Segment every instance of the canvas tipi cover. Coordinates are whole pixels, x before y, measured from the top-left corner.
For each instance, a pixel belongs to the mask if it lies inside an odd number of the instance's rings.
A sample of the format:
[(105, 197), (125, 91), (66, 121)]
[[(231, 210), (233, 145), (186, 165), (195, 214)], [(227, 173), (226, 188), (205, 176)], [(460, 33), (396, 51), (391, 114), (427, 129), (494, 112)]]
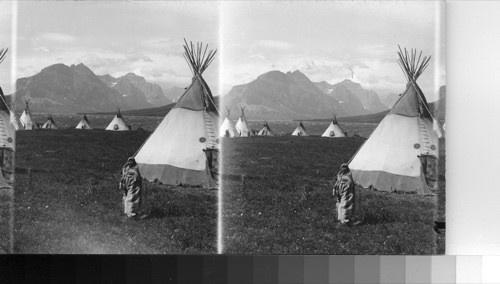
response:
[(336, 118), (335, 114), (332, 119), (332, 121), (329, 126), (325, 131), (322, 136), (323, 137), (337, 138), (338, 137), (344, 137), (346, 136), (344, 132), (339, 125), (336, 119)]
[(91, 126), (89, 121), (85, 114), (84, 114), (83, 118), (80, 121), (76, 127), (76, 129), (93, 129), (93, 127)]
[(239, 136), (239, 134), (236, 129), (234, 124), (230, 117), (230, 111), (231, 110), (227, 109), (227, 114), (223, 122), (220, 127), (219, 131), (220, 137), (235, 137)]
[(254, 136), (253, 132), (249, 125), (248, 125), (244, 112), (245, 107), (241, 108), (241, 114), (237, 122), (235, 127), (240, 137), (247, 137)]
[(299, 124), (292, 134), (292, 136), (308, 136), (308, 134), (306, 133), (304, 125), (303, 125), (301, 121)]
[(47, 121), (43, 124), (41, 128), (44, 129), (58, 129), (58, 128), (53, 119), (51, 115), (50, 114), (47, 118)]
[(29, 109), (29, 101), (26, 101), (26, 107), (22, 114), (20, 118), (21, 126), (22, 124), (22, 129), (27, 130), (33, 130), (38, 128), (38, 127), (34, 119), (31, 114), (30, 110)]
[(125, 122), (121, 114), (120, 109), (118, 109), (116, 114), (112, 121), (111, 122), (107, 127), (106, 130), (117, 131), (129, 131), (130, 129), (128, 125)]
[[(159, 125), (142, 146), (135, 156), (142, 176), (151, 181), (158, 180), (164, 184), (202, 186), (208, 188), (217, 187), (216, 178), (211, 171), (217, 165), (213, 165), (209, 155), (218, 150), (218, 123), (219, 114), (210, 90), (207, 84), (201, 75), (216, 55), (214, 51), (210, 51), (206, 57), (197, 57), (198, 52), (193, 45), (189, 46), (186, 42), (185, 48), (185, 56), (194, 75), (191, 84)], [(197, 45), (198, 50), (203, 46)]]
[[(14, 114), (9, 107), (2, 89), (0, 87), (0, 152), (1, 156), (0, 163), (0, 188), (11, 188), (14, 180), (14, 164), (15, 140)], [(5, 57), (7, 50), (2, 48), (0, 51), (0, 64)]]
[(407, 57), (415, 57), (399, 51), (400, 63), (405, 71), (409, 82), (404, 93), (400, 97), (391, 110), (384, 118), (355, 155), (349, 165), (354, 177), (355, 182), (366, 188), (372, 186), (380, 191), (396, 191), (415, 192), (421, 194), (432, 194), (426, 178), (426, 173), (430, 177), (437, 174), (438, 140), (439, 132), (434, 132), (433, 121), (425, 97), (415, 81), (429, 62), (430, 57), (425, 57), (419, 65), (417, 60), (408, 60)]
[(271, 130), (267, 122), (266, 121), (263, 127), (258, 133), (257, 135), (260, 136), (274, 136), (274, 134)]

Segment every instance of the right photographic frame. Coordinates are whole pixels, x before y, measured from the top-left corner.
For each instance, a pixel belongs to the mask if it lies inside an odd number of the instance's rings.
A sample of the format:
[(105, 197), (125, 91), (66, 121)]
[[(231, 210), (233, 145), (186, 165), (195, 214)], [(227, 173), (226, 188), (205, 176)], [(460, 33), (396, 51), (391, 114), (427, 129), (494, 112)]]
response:
[(220, 2), (221, 61), (220, 65), (221, 111), (220, 122), (221, 158), (219, 252), (226, 254), (276, 254), (425, 255), (445, 253), (446, 145), (446, 89), (444, 27), (444, 1), (412, 1), (399, 3), (394, 1), (246, 2)]

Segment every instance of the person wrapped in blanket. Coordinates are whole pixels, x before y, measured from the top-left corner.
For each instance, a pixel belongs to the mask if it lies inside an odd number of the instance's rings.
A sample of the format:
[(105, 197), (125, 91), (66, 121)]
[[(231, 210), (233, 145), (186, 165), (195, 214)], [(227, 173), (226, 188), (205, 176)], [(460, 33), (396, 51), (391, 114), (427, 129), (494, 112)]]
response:
[(140, 174), (138, 166), (134, 158), (130, 157), (122, 168), (122, 177), (119, 184), (119, 187), (123, 194), (124, 212), (128, 217), (132, 218), (137, 219), (141, 210), (142, 204), (142, 178)]
[(359, 225), (354, 220), (356, 208), (356, 203), (355, 199), (356, 195), (355, 190), (355, 184), (353, 179), (352, 174), (347, 164), (342, 164), (338, 173), (334, 187), (333, 194), (336, 198), (337, 217), (341, 224), (350, 226), (353, 225)]

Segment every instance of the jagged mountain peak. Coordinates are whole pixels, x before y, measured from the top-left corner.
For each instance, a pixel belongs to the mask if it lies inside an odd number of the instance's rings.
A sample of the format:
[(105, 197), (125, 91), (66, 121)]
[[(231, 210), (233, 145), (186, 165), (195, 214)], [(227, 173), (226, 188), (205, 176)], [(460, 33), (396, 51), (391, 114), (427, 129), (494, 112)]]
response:
[(93, 71), (88, 67), (82, 63), (78, 63), (80, 64), (74, 65), (74, 64), (70, 66), (70, 68), (82, 74), (89, 75), (95, 75)]

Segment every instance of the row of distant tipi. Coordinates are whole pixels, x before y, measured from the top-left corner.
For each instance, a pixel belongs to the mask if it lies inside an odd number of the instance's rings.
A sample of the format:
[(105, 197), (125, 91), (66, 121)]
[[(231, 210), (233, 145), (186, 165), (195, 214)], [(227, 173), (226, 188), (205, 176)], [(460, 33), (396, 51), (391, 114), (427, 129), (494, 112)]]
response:
[[(230, 109), (226, 108), (226, 116), (223, 122), (220, 127), (220, 132), (219, 130), (220, 137), (247, 137), (254, 136), (254, 133), (250, 127), (245, 117), (244, 110), (244, 106), (241, 110), (241, 114), (236, 124), (234, 124), (230, 117)], [(328, 137), (332, 138), (339, 137), (346, 137), (346, 134), (339, 125), (335, 115), (333, 115), (332, 121), (328, 127), (322, 135), (322, 137)], [(258, 136), (273, 136), (275, 135), (269, 126), (267, 122), (265, 122), (262, 129), (255, 134)], [(294, 136), (308, 136), (305, 127), (301, 121), (291, 135)]]
[[(24, 111), (19, 119), (20, 127), (14, 114), (11, 114), (15, 117), (12, 119), (15, 130), (34, 130), (39, 128), (44, 129), (59, 129), (52, 116), (49, 114), (46, 121), (39, 127), (32, 115), (29, 108), (29, 103), (30, 102), (26, 101), (26, 106)], [(130, 126), (126, 124), (121, 113), (118, 108), (116, 115), (110, 123), (106, 128), (106, 130), (119, 131), (126, 131), (130, 130)], [(78, 129), (93, 129), (85, 113), (82, 118), (79, 122), (75, 128)]]

